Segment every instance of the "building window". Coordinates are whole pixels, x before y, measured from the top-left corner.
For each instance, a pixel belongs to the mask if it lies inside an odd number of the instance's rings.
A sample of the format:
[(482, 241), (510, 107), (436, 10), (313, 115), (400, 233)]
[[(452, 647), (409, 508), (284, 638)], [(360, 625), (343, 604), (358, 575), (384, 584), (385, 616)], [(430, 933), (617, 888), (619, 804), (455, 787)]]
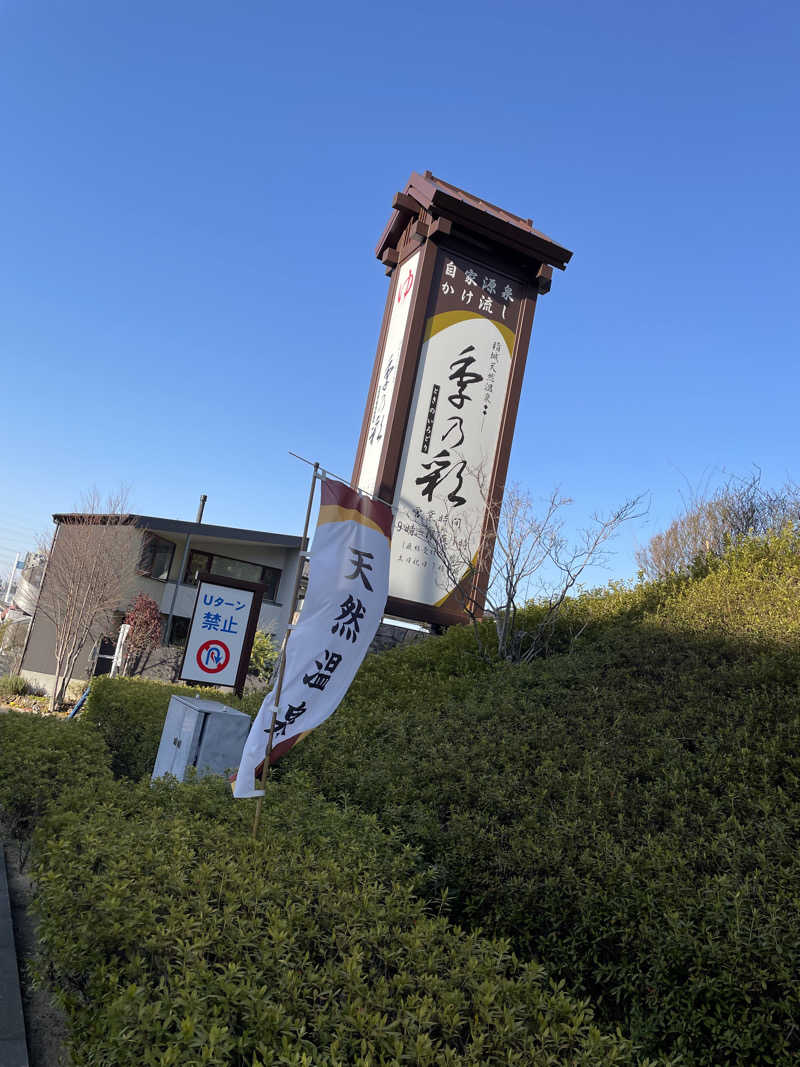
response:
[(138, 569), (140, 574), (159, 581), (167, 581), (175, 550), (176, 544), (147, 531), (144, 536), (144, 541)]
[(110, 674), (116, 649), (116, 641), (107, 637), (103, 637), (100, 642), (93, 673), (94, 676)]
[(266, 566), (262, 567), (262, 576), (261, 580), (267, 587), (264, 597), (264, 601), (276, 601), (277, 599), (279, 585), (282, 573), (280, 569)]
[(183, 645), (188, 635), (190, 622), (189, 618), (175, 615), (173, 616), (166, 642), (169, 645)]
[(192, 551), (189, 555), (183, 581), (189, 585), (198, 585), (198, 574), (205, 572), (223, 577), (259, 583), (263, 583), (267, 586), (264, 596), (265, 601), (275, 601), (282, 573), (280, 569), (200, 551)]
[(206, 572), (210, 572), (212, 559), (213, 557), (207, 553), (195, 551), (191, 551), (189, 555), (183, 580), (184, 584), (193, 585), (197, 585), (199, 573)]

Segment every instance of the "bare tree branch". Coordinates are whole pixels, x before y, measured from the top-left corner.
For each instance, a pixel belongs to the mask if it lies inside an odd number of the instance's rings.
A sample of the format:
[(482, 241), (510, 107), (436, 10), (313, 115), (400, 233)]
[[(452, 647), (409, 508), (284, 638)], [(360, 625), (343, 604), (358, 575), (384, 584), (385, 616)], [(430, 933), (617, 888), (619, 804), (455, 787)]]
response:
[(655, 579), (690, 573), (695, 565), (710, 556), (721, 557), (729, 546), (751, 536), (759, 537), (788, 523), (800, 524), (800, 487), (790, 481), (777, 490), (764, 489), (761, 484), (761, 471), (757, 466), (752, 475), (745, 477), (732, 476), (714, 492), (692, 492), (682, 512), (665, 531), (654, 536), (646, 547), (637, 551), (636, 560), (645, 577)]
[(55, 628), (55, 675), (50, 703), (51, 711), (56, 709), (64, 699), (81, 651), (89, 640), (96, 641), (109, 634), (114, 614), (125, 606), (130, 596), (140, 553), (142, 532), (133, 525), (127, 510), (127, 495), (123, 490), (102, 501), (96, 489), (83, 496), (80, 512), (64, 517), (59, 524), (52, 545), (45, 549), (49, 555), (43, 586), (39, 598), (39, 609)]
[[(426, 538), (439, 563), (438, 581), (442, 588), (455, 589), (467, 618), (472, 622), (480, 654), (487, 659), (492, 656), (479, 625), (481, 602), (494, 623), (498, 657), (514, 662), (527, 661), (545, 652), (563, 603), (588, 566), (604, 564), (608, 555), (608, 544), (624, 523), (642, 514), (642, 496), (629, 499), (607, 516), (594, 515), (591, 526), (572, 540), (565, 537), (563, 511), (573, 502), (556, 488), (538, 509), (529, 493), (514, 485), (506, 487), (502, 506), (487, 507), (486, 536), (474, 559), (469, 557), (469, 548), (480, 540), (479, 518), (473, 516), (471, 527), (465, 528), (463, 518), (450, 511), (440, 520), (430, 519), (425, 525)], [(537, 601), (546, 609), (533, 628), (519, 626), (518, 609), (530, 601), (535, 587), (539, 594)], [(486, 502), (486, 479), (479, 470), (474, 474)]]

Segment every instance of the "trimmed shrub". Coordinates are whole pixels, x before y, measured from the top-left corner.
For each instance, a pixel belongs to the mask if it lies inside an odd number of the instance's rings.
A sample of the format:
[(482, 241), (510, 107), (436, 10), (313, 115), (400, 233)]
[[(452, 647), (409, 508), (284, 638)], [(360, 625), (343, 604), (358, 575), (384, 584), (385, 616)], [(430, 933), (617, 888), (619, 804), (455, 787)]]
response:
[(672, 626), (719, 637), (740, 648), (749, 660), (748, 651), (762, 646), (769, 655), (770, 649), (782, 649), (794, 660), (800, 647), (800, 532), (789, 526), (780, 531), (746, 541), (728, 551), (720, 560), (709, 560), (705, 573), (666, 601), (663, 610)]
[(61, 718), (9, 711), (0, 717), (0, 817), (10, 833), (22, 845), (43, 815), (58, 801), (63, 790), (77, 781), (89, 782), (92, 792), (101, 793), (109, 784), (111, 779), (108, 750), (100, 735), (90, 727), (71, 723)]
[(800, 925), (796, 905), (800, 866), (800, 547), (788, 532), (776, 539), (741, 545), (699, 578), (581, 597), (569, 607), (563, 621), (590, 623), (577, 643), (566, 629), (561, 646), (574, 652), (520, 667), (490, 666), (469, 675), (451, 672), (450, 636), (368, 660), (339, 712), (295, 749), (276, 772), (297, 766), (310, 773), (326, 795), (355, 803), (419, 848), (431, 868), (425, 891), (432, 899), (446, 887), (455, 918), (508, 937), (523, 958), (535, 957), (579, 995), (590, 996), (606, 1025), (620, 1024), (648, 1054), (681, 1054), (687, 1064), (792, 1064), (800, 1058)]
[(233, 801), (224, 783), (209, 778), (193, 785), (115, 783), (87, 819), (82, 813), (91, 798), (77, 790), (39, 832), (36, 865), (42, 968), (69, 1014), (73, 1037), (71, 1053), (75, 1065), (267, 1067), (271, 1065), (488, 1064), (572, 1064), (587, 1067), (636, 1062), (630, 1042), (597, 1030), (589, 1007), (548, 982), (541, 966), (520, 963), (506, 944), (463, 933), (423, 905), (414, 892), (420, 878), (414, 853), (378, 829), (373, 818), (320, 801), (296, 778), (270, 789), (259, 839), (250, 838), (251, 805)]
[(248, 692), (241, 700), (230, 692), (206, 687), (196, 688), (150, 680), (120, 677), (100, 676), (93, 679), (82, 718), (96, 726), (105, 740), (111, 752), (111, 767), (115, 776), (137, 780), (152, 773), (170, 698), (174, 694), (214, 700), (254, 716), (263, 700), (264, 692)]
[(248, 668), (248, 673), (258, 676), (265, 684), (270, 680), (280, 655), (280, 648), (275, 644), (273, 634), (260, 630), (256, 630), (254, 637)]

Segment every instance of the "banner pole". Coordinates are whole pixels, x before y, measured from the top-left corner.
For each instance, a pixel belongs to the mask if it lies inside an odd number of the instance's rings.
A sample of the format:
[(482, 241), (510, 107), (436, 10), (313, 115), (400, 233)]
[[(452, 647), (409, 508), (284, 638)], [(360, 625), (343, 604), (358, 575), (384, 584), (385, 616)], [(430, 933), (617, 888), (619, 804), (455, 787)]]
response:
[[(362, 489), (354, 484), (356, 478), (347, 479), (342, 476), (323, 468), (322, 473), (323, 477), (329, 476), (345, 485), (349, 484), (360, 496), (365, 496), (371, 499), (387, 505), (391, 508), (393, 514), (397, 513), (398, 507), (391, 501), (385, 500), (375, 494)], [(309, 465), (314, 465), (311, 461), (289, 450), (288, 454), (296, 458)]]
[[(274, 702), (268, 740), (262, 769), (260, 785), (262, 790), (265, 789), (270, 767), (270, 758), (273, 746), (274, 732), (284, 676), (286, 659), (286, 648), (290, 634), (295, 625), (295, 616), (304, 567), (308, 556), (308, 533), (315, 489), (320, 467), (320, 463), (314, 462), (299, 556), (290, 608), (289, 623), (283, 638), (280, 652), (278, 674), (274, 691)], [(263, 797), (258, 796), (252, 832), (255, 840), (258, 831)]]

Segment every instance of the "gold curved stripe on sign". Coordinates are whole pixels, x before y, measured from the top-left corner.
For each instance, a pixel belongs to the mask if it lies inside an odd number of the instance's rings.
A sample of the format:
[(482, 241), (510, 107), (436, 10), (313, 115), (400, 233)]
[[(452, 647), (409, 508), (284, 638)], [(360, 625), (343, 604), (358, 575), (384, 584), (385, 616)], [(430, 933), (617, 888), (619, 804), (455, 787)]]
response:
[(466, 569), (464, 573), (455, 587), (434, 603), (433, 607), (442, 607), (448, 599), (455, 593), (457, 587), (462, 584), (465, 580), (473, 574), (476, 566), (479, 548), (474, 555), (470, 564)]
[(423, 338), (423, 344), (435, 335), (448, 327), (469, 319), (478, 319), (491, 322), (500, 332), (508, 348), (509, 358), (513, 352), (515, 336), (512, 330), (505, 325), (474, 312), (463, 310), (454, 310), (440, 313), (429, 318), (426, 322)]

